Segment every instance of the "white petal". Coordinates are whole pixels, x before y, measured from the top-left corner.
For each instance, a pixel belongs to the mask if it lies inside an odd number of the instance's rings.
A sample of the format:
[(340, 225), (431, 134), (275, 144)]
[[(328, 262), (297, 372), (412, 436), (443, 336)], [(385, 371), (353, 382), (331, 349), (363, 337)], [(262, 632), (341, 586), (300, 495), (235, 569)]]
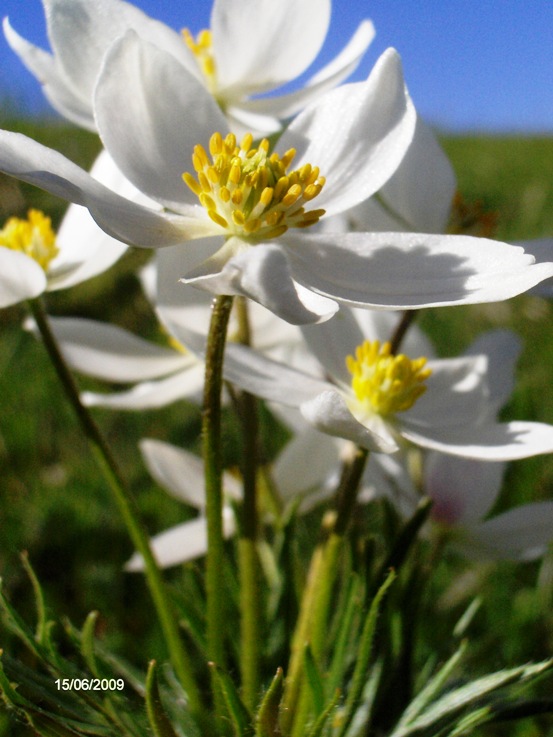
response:
[(533, 264), (533, 258), (519, 248), (495, 241), (467, 236), (403, 233), (295, 234), (291, 230), (279, 239), (285, 245), (291, 264), (294, 279), (317, 292), (352, 306), (399, 309), (499, 301), (521, 293), (553, 274), (553, 263)]
[(100, 134), (106, 147), (124, 174), (142, 191), (173, 209), (177, 209), (183, 204), (197, 204), (197, 198), (182, 180), (183, 171), (193, 171), (192, 158), (194, 146), (201, 143), (207, 149), (210, 136), (217, 131), (226, 136), (227, 124), (219, 108), (202, 84), (169, 54), (153, 45), (141, 40), (134, 32), (130, 31), (112, 46), (105, 59), (95, 92), (95, 113)]
[(205, 508), (206, 501), (202, 459), (195, 455), (168, 443), (153, 439), (141, 439), (139, 446), (144, 462), (150, 474), (158, 484), (175, 498), (201, 511)]
[[(524, 247), (525, 251), (532, 254), (535, 258), (537, 263), (540, 263), (553, 261), (553, 238), (544, 238), (542, 239), (535, 239), (528, 241), (518, 243), (516, 244)], [(547, 298), (553, 297), (553, 278), (536, 286), (531, 293)]]
[(94, 406), (131, 411), (162, 408), (180, 399), (186, 399), (199, 405), (201, 401), (204, 375), (204, 368), (202, 363), (197, 364), (158, 381), (142, 382), (129, 391), (109, 394), (104, 394), (89, 392), (83, 392), (81, 396), (83, 403), (89, 406)]
[(482, 520), (491, 509), (499, 494), (506, 464), (488, 462), (456, 457), (440, 453), (431, 452), (426, 455), (424, 467), (424, 492), (434, 501), (431, 513), (432, 519), (448, 525), (466, 525)]
[(249, 113), (261, 114), (283, 118), (291, 117), (320, 96), (325, 91), (333, 88), (352, 74), (357, 67), (375, 34), (374, 25), (366, 19), (360, 25), (344, 49), (327, 65), (309, 80), (305, 86), (291, 93), (242, 101), (240, 105), (240, 109)]
[(489, 409), (489, 415), (490, 419), (494, 418), (499, 409), (507, 402), (515, 387), (515, 375), (516, 363), (519, 357), (522, 347), (521, 339), (510, 330), (496, 330), (481, 334), (464, 354), (469, 356), (481, 354), (485, 356), (488, 366), (487, 370), (489, 395), (486, 402)]
[[(189, 561), (204, 555), (207, 551), (207, 519), (203, 516), (177, 526), (155, 536), (149, 541), (155, 557), (161, 567), (165, 568)], [(234, 534), (236, 527), (232, 510), (228, 507), (223, 509), (223, 532), (225, 537), (229, 538)], [(143, 558), (136, 552), (125, 566), (125, 571), (136, 572), (144, 570)]]
[(66, 360), (76, 371), (105, 380), (123, 383), (155, 378), (186, 369), (196, 365), (197, 359), (189, 354), (182, 354), (173, 349), (163, 347), (143, 339), (118, 326), (82, 318), (51, 318), (50, 323)]
[[(190, 505), (201, 511), (205, 508), (206, 501), (205, 496), (204, 469), (203, 461), (200, 457), (168, 443), (153, 439), (142, 439), (139, 444), (143, 459), (152, 477), (167, 491), (178, 500)], [(241, 499), (241, 487), (238, 481), (229, 474), (225, 473), (224, 478), (225, 493), (229, 493), (235, 499)]]
[(361, 423), (352, 415), (341, 394), (332, 389), (323, 392), (311, 400), (302, 404), (300, 408), (303, 416), (315, 427), (322, 432), (338, 437), (350, 440), (360, 446), (376, 452), (391, 453), (398, 451), (398, 446), (387, 425), (378, 418), (369, 426)]
[(520, 422), (518, 421), (493, 425), (437, 428), (434, 432), (429, 428), (419, 432), (402, 427), (401, 434), (407, 439), (423, 447), (462, 457), (491, 461), (503, 461), (516, 460), (553, 452), (553, 426), (542, 423)]
[[(283, 501), (293, 501), (296, 497), (305, 495), (311, 491), (318, 491), (327, 484), (329, 479), (336, 480), (336, 474), (340, 465), (340, 444), (336, 439), (318, 432), (308, 427), (288, 442), (275, 461), (272, 471), (273, 479)], [(308, 458), (310, 463), (305, 463)]]
[(313, 203), (326, 210), (327, 216), (341, 212), (368, 198), (388, 180), (400, 163), (413, 136), (416, 120), (416, 113), (405, 88), (399, 57), (395, 51), (389, 50), (381, 56), (367, 82), (343, 85), (327, 93), (297, 116), (284, 133), (277, 148), (284, 151), (292, 147), (298, 150), (298, 159), (293, 164), (298, 167), (307, 162), (320, 168), (321, 175), (326, 176), (326, 185)]
[(0, 170), (67, 200), (87, 207), (98, 224), (110, 235), (126, 243), (143, 247), (157, 247), (182, 243), (190, 237), (203, 237), (212, 233), (212, 229), (206, 220), (200, 220), (194, 217), (174, 216), (154, 211), (128, 200), (107, 189), (86, 172), (60, 154), (21, 134), (0, 130)]
[(134, 5), (118, 0), (105, 0), (93, 2), (86, 0), (50, 0), (46, 4), (49, 36), (57, 65), (61, 70), (71, 92), (91, 107), (94, 87), (105, 54), (112, 43), (129, 29), (133, 29), (144, 38), (177, 57), (181, 63), (191, 65), (190, 54), (178, 34), (163, 23), (151, 19)]
[[(294, 281), (286, 255), (279, 246), (262, 244), (251, 247), (227, 259), (227, 251), (230, 255), (234, 249), (230, 239), (212, 262), (205, 263), (198, 269), (187, 274), (183, 281), (217, 294), (240, 295), (253, 299), (281, 318), (295, 325), (319, 322), (328, 319), (337, 311), (338, 307), (334, 301), (316, 294)], [(220, 271), (214, 271), (219, 265), (219, 261), (223, 264)]]
[(455, 359), (440, 359), (428, 362), (427, 366), (433, 372), (426, 382), (427, 390), (417, 401), (411, 409), (401, 415), (403, 427), (422, 432), (441, 432), (443, 428), (450, 427), (454, 428), (469, 426), (482, 422), (490, 415), (487, 403), (489, 396), (487, 377), (488, 362), (483, 355), (462, 357)]
[(211, 24), (216, 61), (219, 92), (225, 98), (230, 99), (237, 94), (247, 94), (269, 90), (281, 85), (301, 74), (314, 59), (324, 42), (330, 19), (330, 0), (256, 0), (254, 9), (250, 0), (215, 0), (212, 13)]
[(7, 40), (12, 49), (20, 58), (29, 71), (36, 77), (43, 86), (43, 91), (46, 97), (55, 109), (66, 118), (78, 125), (92, 131), (96, 130), (95, 124), (92, 112), (91, 99), (86, 99), (78, 88), (73, 86), (65, 76), (64, 72), (55, 62), (55, 58), (49, 53), (32, 44), (16, 33), (9, 23), (8, 18), (4, 18), (4, 32)]
[(545, 501), (520, 506), (498, 515), (483, 523), (466, 528), (461, 531), (460, 550), (470, 558), (500, 560), (531, 560), (543, 555), (553, 539), (553, 502)]
[(452, 167), (431, 129), (418, 116), (414, 137), (399, 167), (390, 179), (370, 201), (362, 203), (347, 214), (355, 229), (363, 231), (388, 231), (392, 230), (431, 233), (442, 233), (447, 230), (453, 198), (456, 190), (456, 178)]
[(24, 300), (34, 298), (43, 293), (46, 288), (46, 276), (44, 271), (38, 263), (28, 256), (20, 252), (14, 251), (5, 247), (0, 247), (0, 308), (8, 307)]
[(272, 401), (279, 402), (292, 407), (298, 407), (321, 392), (329, 389), (331, 385), (283, 364), (267, 358), (252, 350), (237, 344), (228, 344), (226, 350), (224, 366), (224, 375), (227, 380), (262, 398)]

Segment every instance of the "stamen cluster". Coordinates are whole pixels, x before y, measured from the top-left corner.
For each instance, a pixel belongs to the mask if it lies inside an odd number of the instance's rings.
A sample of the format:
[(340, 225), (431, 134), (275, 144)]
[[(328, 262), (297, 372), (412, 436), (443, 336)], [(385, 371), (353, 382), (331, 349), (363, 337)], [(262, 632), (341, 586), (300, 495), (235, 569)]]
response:
[(199, 68), (204, 76), (208, 90), (214, 95), (216, 92), (216, 64), (212, 48), (212, 35), (210, 30), (204, 29), (194, 38), (188, 28), (182, 29), (182, 35), (186, 44), (195, 57)]
[(352, 376), (352, 390), (365, 411), (385, 416), (410, 409), (427, 388), (423, 382), (431, 375), (431, 369), (425, 367), (427, 359), (423, 357), (412, 359), (403, 354), (395, 355), (391, 354), (391, 344), (387, 342), (381, 345), (379, 341), (366, 341), (356, 348), (355, 356), (349, 355), (346, 359), (346, 365)]
[(13, 217), (8, 220), (0, 233), (0, 246), (24, 253), (33, 259), (46, 271), (50, 263), (60, 250), (56, 247), (55, 236), (51, 223), (51, 219), (38, 210), (30, 209), (26, 220)]
[(230, 133), (223, 139), (220, 133), (213, 133), (209, 145), (211, 160), (202, 145), (194, 147), (193, 161), (196, 177), (187, 172), (183, 174), (183, 180), (198, 197), (211, 219), (231, 234), (255, 241), (279, 237), (290, 227), (306, 228), (316, 223), (324, 213), (323, 209), (306, 211), (304, 205), (320, 194), (326, 179), (319, 175), (319, 168), (306, 164), (299, 169), (286, 173), (297, 151), (290, 149), (281, 157), (276, 153), (269, 154), (269, 141), (264, 139), (253, 149), (253, 134), (247, 134), (238, 147), (234, 134)]

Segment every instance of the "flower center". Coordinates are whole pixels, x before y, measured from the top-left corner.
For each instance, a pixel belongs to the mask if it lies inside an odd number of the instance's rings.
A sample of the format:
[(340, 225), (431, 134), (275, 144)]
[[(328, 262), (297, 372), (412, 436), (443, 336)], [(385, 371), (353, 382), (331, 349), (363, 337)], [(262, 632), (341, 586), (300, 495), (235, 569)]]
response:
[(211, 94), (215, 94), (216, 90), (216, 64), (212, 47), (212, 35), (210, 30), (206, 29), (199, 32), (195, 39), (189, 30), (186, 28), (181, 31), (186, 44), (196, 58), (196, 61), (205, 79), (208, 90)]
[(356, 348), (355, 356), (349, 355), (346, 359), (346, 365), (352, 376), (352, 388), (355, 396), (365, 412), (385, 416), (410, 409), (427, 388), (423, 382), (431, 375), (431, 369), (425, 368), (426, 358), (411, 359), (402, 354), (391, 355), (391, 345), (387, 342), (381, 345), (379, 341), (366, 341)]
[(249, 132), (238, 147), (234, 134), (230, 133), (223, 139), (220, 133), (213, 133), (209, 145), (210, 158), (202, 145), (195, 146), (192, 159), (196, 177), (187, 172), (183, 174), (183, 180), (197, 196), (213, 221), (234, 235), (254, 241), (264, 240), (280, 236), (290, 227), (304, 228), (316, 224), (325, 211), (320, 209), (306, 211), (304, 205), (320, 194), (326, 179), (319, 175), (319, 168), (306, 164), (299, 169), (287, 172), (296, 152), (292, 148), (281, 157), (276, 153), (269, 154), (269, 142), (264, 138), (257, 148), (252, 148), (253, 136)]
[(46, 271), (50, 263), (59, 251), (55, 242), (55, 234), (51, 225), (51, 219), (38, 210), (30, 209), (27, 220), (11, 217), (0, 232), (0, 247), (5, 247), (25, 254), (33, 259)]

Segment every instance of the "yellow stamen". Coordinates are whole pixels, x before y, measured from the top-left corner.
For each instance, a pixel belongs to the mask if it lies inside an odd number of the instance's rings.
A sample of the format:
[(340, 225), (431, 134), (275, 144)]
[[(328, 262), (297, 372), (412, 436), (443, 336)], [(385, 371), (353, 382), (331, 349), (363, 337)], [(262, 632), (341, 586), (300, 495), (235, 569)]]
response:
[(431, 370), (425, 367), (427, 359), (423, 357), (412, 360), (403, 354), (395, 355), (391, 354), (391, 345), (387, 342), (381, 345), (379, 341), (366, 341), (356, 349), (355, 356), (349, 355), (346, 359), (346, 365), (352, 376), (352, 389), (363, 412), (385, 416), (410, 409), (427, 388), (423, 382), (431, 375)]
[(193, 54), (200, 70), (204, 76), (207, 88), (214, 95), (216, 91), (216, 64), (213, 52), (211, 31), (204, 29), (194, 38), (190, 30), (186, 28), (182, 30), (182, 35), (186, 44)]
[(187, 171), (183, 175), (183, 180), (199, 199), (212, 220), (228, 230), (229, 234), (247, 238), (251, 241), (259, 241), (277, 237), (291, 227), (305, 228), (315, 224), (324, 213), (324, 209), (305, 210), (304, 204), (314, 199), (321, 191), (325, 183), (325, 178), (319, 175), (319, 168), (305, 163), (300, 169), (287, 172), (296, 152), (292, 148), (281, 157), (275, 151), (269, 155), (269, 141), (265, 138), (254, 149), (252, 133), (246, 134), (238, 146), (235, 135), (229, 133), (224, 139), (219, 132), (212, 134), (208, 148), (212, 159), (201, 145), (195, 145), (192, 162), (197, 177)]
[(50, 263), (59, 252), (55, 240), (55, 234), (51, 225), (51, 219), (38, 210), (30, 209), (27, 220), (20, 219), (15, 217), (10, 218), (0, 232), (0, 247), (5, 247), (25, 254), (33, 259), (46, 271)]

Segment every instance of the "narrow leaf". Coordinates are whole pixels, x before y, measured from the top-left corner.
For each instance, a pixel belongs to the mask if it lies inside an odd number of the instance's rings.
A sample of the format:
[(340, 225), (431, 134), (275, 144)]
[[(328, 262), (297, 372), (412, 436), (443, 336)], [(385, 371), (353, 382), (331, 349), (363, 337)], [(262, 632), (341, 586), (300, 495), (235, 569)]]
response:
[(255, 731), (256, 737), (280, 737), (279, 713), (283, 691), (284, 678), (282, 669), (279, 668), (269, 687), (263, 698), (256, 717), (256, 726)]
[(155, 737), (177, 737), (176, 733), (173, 728), (167, 716), (163, 707), (157, 681), (156, 667), (156, 663), (153, 659), (149, 664), (146, 682), (146, 705), (149, 723), (154, 733)]
[(242, 701), (238, 692), (230, 677), (219, 667), (213, 663), (209, 663), (210, 667), (222, 694), (237, 737), (253, 737), (254, 733), (252, 716)]

